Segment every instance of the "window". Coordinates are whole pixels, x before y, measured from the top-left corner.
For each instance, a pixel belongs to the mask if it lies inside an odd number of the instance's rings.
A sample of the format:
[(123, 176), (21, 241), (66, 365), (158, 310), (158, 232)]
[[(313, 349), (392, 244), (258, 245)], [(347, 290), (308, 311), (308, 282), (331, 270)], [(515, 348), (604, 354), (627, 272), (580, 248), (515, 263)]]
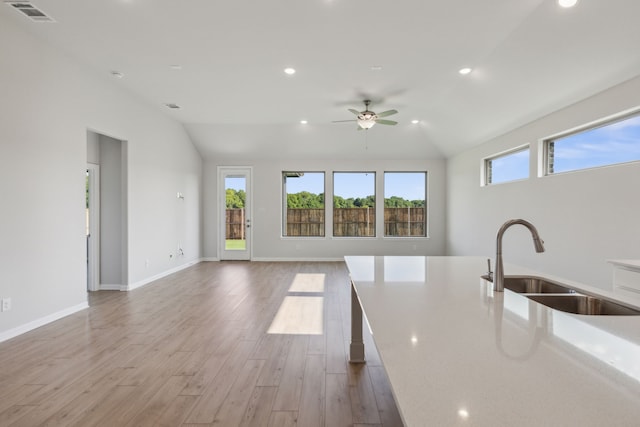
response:
[(324, 172), (282, 172), (283, 182), (283, 236), (292, 237), (307, 237), (312, 236), (321, 237), (325, 236), (325, 206), (324, 202), (325, 190)]
[(613, 120), (606, 121), (582, 130), (553, 138), (544, 141), (545, 165), (545, 174), (547, 175), (611, 165), (640, 160), (640, 114), (636, 113), (631, 116), (627, 115)]
[(483, 183), (486, 185), (501, 183), (529, 178), (529, 147), (525, 146), (496, 156), (484, 159), (484, 178)]
[(384, 172), (384, 236), (405, 237), (426, 236), (426, 182), (427, 176), (426, 172)]
[(333, 200), (334, 204), (333, 215), (333, 237), (375, 237), (375, 172), (334, 172), (333, 177)]

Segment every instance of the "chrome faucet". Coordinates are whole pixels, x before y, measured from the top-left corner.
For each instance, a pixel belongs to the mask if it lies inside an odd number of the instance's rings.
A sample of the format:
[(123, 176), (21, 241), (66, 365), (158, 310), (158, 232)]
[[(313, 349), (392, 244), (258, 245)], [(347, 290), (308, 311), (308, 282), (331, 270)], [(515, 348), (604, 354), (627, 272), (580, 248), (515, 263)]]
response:
[(514, 219), (506, 222), (502, 225), (497, 234), (496, 251), (495, 271), (493, 275), (494, 291), (499, 292), (504, 292), (504, 272), (502, 256), (502, 238), (507, 229), (513, 225), (520, 224), (528, 228), (531, 233), (533, 240), (536, 252), (540, 253), (545, 251), (544, 242), (539, 236), (537, 229), (528, 221), (521, 219)]

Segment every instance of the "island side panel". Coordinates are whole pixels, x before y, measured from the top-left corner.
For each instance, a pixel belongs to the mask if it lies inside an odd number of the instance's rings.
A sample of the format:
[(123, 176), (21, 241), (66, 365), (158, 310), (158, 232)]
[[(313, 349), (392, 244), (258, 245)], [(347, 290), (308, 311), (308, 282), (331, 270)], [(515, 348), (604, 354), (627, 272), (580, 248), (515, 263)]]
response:
[(353, 281), (351, 281), (351, 333), (350, 354), (349, 363), (365, 363), (365, 353), (363, 339), (363, 319), (362, 310)]

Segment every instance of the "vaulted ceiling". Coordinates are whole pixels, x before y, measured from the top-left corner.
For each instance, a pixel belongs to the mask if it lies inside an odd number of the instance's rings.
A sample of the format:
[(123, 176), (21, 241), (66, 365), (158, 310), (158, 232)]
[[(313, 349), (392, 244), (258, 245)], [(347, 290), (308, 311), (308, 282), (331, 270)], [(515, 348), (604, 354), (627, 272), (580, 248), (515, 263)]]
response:
[[(204, 157), (356, 157), (365, 148), (369, 156), (383, 158), (421, 158), (450, 156), (551, 112), (640, 74), (640, 24), (640, 0), (580, 0), (574, 8), (561, 8), (555, 0), (262, 0), (215, 1), (211, 0), (36, 0), (32, 3), (54, 19), (56, 23), (35, 23), (3, 4), (0, 13), (86, 65), (183, 124)], [(397, 109), (397, 126), (375, 125), (371, 130), (357, 132), (355, 123), (331, 123), (354, 118), (347, 108), (362, 110), (364, 98), (373, 100), (372, 111)], [(462, 67), (473, 68), (469, 75), (458, 74)], [(297, 72), (290, 76), (282, 70), (292, 66)], [(167, 103), (176, 103), (181, 109), (167, 109)]]

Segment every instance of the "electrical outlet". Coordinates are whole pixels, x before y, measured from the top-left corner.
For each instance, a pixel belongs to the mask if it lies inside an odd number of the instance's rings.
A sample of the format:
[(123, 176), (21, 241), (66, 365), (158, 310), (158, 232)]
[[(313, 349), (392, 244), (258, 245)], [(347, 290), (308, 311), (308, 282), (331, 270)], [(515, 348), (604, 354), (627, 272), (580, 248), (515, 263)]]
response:
[(149, 259), (146, 259), (145, 262), (145, 268), (148, 268), (149, 266)]
[(11, 310), (11, 298), (3, 298), (1, 302), (2, 302), (1, 307), (1, 311), (7, 311)]

